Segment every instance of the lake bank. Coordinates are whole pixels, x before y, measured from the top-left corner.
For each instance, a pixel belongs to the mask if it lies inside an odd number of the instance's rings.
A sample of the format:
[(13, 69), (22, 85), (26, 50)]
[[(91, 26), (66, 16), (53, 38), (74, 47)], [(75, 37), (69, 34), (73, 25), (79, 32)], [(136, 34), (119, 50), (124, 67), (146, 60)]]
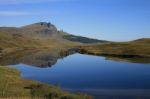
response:
[(82, 54), (86, 54), (100, 56), (104, 56), (109, 58), (110, 59), (115, 59), (126, 60), (132, 62), (136, 62), (135, 59), (140, 63), (140, 62), (142, 63), (146, 62), (144, 63), (150, 63), (150, 39), (141, 39), (137, 40), (128, 42), (117, 42), (106, 44), (94, 44), (79, 46), (78, 48), (78, 52)]
[(20, 73), (19, 71), (15, 69), (2, 66), (0, 66), (0, 97), (3, 98), (17, 98), (21, 97), (22, 98), (29, 99), (34, 98), (34, 99), (38, 98), (43, 99), (49, 99), (53, 98), (60, 99), (92, 99), (91, 97), (85, 94), (75, 94), (66, 92), (61, 90), (59, 87), (45, 84), (30, 80), (24, 79), (20, 77)]

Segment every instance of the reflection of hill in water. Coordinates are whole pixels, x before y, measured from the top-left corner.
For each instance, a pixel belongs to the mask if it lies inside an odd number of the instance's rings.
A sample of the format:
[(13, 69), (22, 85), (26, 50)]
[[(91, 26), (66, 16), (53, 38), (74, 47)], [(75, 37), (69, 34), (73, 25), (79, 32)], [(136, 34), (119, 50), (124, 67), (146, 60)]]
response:
[[(13, 65), (21, 63), (29, 65), (43, 68), (47, 67), (51, 67), (52, 65), (56, 64), (58, 59), (63, 58), (67, 56), (76, 52), (78, 51), (75, 49), (76, 50), (72, 49), (74, 50), (62, 51), (57, 50), (53, 51), (46, 50), (42, 51), (35, 51), (31, 50), (19, 52), (18, 53), (14, 53), (10, 55), (8, 55), (0, 59), (0, 65)], [(120, 57), (106, 56), (106, 59), (108, 59), (116, 61), (124, 61), (136, 63), (150, 63), (150, 59), (144, 58), (134, 58)]]
[(57, 51), (54, 52), (50, 51), (23, 51), (25, 52), (14, 53), (11, 55), (6, 56), (0, 59), (0, 65), (9, 65), (22, 63), (24, 64), (40, 67), (49, 67), (55, 64), (59, 58), (62, 58), (68, 55), (66, 54), (64, 54)]
[(129, 55), (130, 56), (117, 55), (119, 56), (115, 55), (104, 55), (102, 54), (98, 55), (100, 54), (95, 54), (86, 52), (82, 52), (82, 50), (77, 51), (82, 54), (89, 55), (99, 56), (106, 57), (107, 60), (120, 61), (122, 61), (134, 63), (148, 64), (150, 64), (150, 58), (148, 57), (141, 57), (131, 56)]
[(127, 57), (109, 57), (111, 56), (105, 58), (109, 60), (119, 61), (123, 61), (127, 62), (136, 63), (146, 64), (150, 64), (150, 58), (140, 58), (134, 57), (136, 58), (131, 57), (133, 58)]

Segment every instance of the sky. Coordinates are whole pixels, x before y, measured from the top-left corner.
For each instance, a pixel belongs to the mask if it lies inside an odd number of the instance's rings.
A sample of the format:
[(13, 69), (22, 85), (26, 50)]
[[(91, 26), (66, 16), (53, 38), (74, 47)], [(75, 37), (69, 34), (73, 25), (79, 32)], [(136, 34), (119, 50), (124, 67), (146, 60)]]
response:
[(50, 22), (58, 27), (58, 29), (63, 30), (63, 31), (77, 35), (83, 36), (100, 39), (102, 40), (119, 41), (128, 41), (137, 39), (142, 38), (150, 38), (150, 0), (0, 0), (0, 26), (13, 26), (18, 27), (29, 24), (39, 22)]

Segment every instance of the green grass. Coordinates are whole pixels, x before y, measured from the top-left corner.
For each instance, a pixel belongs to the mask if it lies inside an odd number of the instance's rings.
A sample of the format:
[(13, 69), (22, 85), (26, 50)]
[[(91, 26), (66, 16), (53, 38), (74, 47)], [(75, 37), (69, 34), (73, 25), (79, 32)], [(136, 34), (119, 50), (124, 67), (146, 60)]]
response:
[(56, 86), (50, 86), (46, 84), (41, 83), (34, 81), (23, 79), (20, 76), (20, 72), (15, 69), (10, 68), (2, 66), (0, 66), (0, 98), (14, 98), (35, 99), (91, 99), (91, 97), (85, 94), (76, 94), (70, 93), (60, 90), (60, 88)]

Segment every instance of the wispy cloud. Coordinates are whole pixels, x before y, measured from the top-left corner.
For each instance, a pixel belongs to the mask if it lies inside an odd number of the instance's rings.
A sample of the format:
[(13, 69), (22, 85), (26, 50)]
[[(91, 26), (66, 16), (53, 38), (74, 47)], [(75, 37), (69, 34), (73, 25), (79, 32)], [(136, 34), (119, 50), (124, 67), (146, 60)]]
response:
[(19, 16), (30, 15), (30, 13), (18, 11), (0, 11), (0, 16)]
[(35, 3), (48, 2), (54, 2), (67, 1), (75, 1), (73, 0), (0, 0), (0, 5), (11, 4), (22, 4)]
[(1, 9), (0, 13), (0, 17), (3, 16), (33, 16), (34, 15), (38, 16), (41, 15), (39, 16), (44, 15), (52, 16), (55, 15), (59, 15), (59, 12), (54, 11), (56, 12), (51, 11), (51, 13), (50, 13), (46, 11), (39, 10), (35, 11), (4, 11), (6, 10), (2, 11)]

